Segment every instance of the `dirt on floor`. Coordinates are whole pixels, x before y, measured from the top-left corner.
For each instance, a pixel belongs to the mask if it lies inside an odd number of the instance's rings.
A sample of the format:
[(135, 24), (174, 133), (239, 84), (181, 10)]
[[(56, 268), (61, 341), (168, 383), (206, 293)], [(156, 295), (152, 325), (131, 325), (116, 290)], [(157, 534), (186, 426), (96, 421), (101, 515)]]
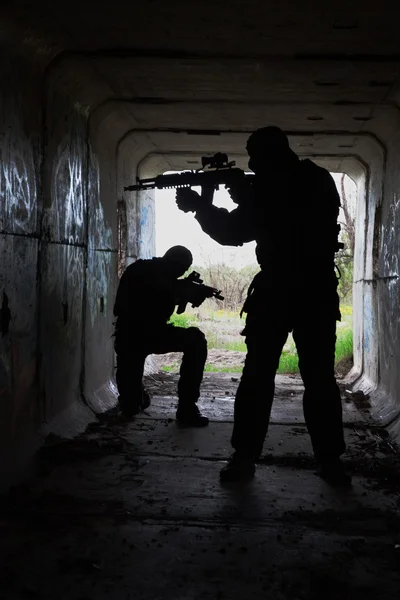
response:
[(344, 400), (345, 433), (348, 450), (343, 459), (354, 479), (351, 490), (336, 490), (318, 478), (305, 423), (296, 417), (301, 413), (301, 386), (298, 376), (278, 376), (275, 403), (278, 407), (253, 481), (229, 485), (220, 483), (217, 474), (230, 452), (229, 439), (232, 427), (232, 401), (239, 378), (230, 374), (206, 373), (201, 405), (210, 416), (219, 402), (221, 414), (202, 430), (178, 428), (174, 419), (178, 375), (169, 373), (147, 376), (145, 383), (153, 397), (149, 412), (127, 422), (115, 410), (101, 415), (78, 439), (64, 440), (51, 435), (38, 455), (36, 477), (12, 490), (0, 500), (0, 600), (247, 600), (399, 600), (400, 588), (400, 454), (385, 430), (368, 420), (368, 398), (349, 394)]

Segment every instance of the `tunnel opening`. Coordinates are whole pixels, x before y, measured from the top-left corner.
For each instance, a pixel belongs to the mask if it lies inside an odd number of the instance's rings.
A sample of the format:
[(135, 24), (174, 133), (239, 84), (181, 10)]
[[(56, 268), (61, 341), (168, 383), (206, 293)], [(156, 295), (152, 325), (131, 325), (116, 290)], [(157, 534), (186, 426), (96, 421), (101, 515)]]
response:
[[(245, 318), (239, 315), (245, 301), (250, 282), (259, 270), (255, 255), (255, 242), (249, 242), (240, 247), (222, 246), (205, 234), (191, 214), (184, 214), (177, 207), (175, 201), (175, 190), (155, 190), (155, 225), (157, 254), (161, 256), (170, 245), (181, 244), (189, 248), (194, 256), (192, 270), (199, 272), (205, 284), (221, 291), (224, 300), (209, 298), (199, 308), (193, 308), (189, 305), (185, 313), (181, 315), (174, 314), (171, 319), (172, 324), (185, 327), (196, 326), (205, 334), (208, 344), (208, 358), (204, 372), (230, 373), (237, 377), (243, 368), (245, 347), (244, 338), (240, 335), (245, 323)], [(178, 372), (182, 354), (172, 353), (156, 359), (160, 369), (174, 373)], [(237, 207), (222, 184), (214, 195), (214, 206), (231, 211)], [(199, 193), (201, 188), (192, 188)]]
[[(188, 308), (184, 314), (172, 316), (171, 323), (179, 327), (198, 326), (204, 333), (208, 341), (209, 353), (205, 372), (233, 373), (237, 378), (243, 369), (246, 347), (242, 332), (245, 325), (245, 316), (238, 316), (244, 303), (250, 283), (259, 269), (255, 254), (255, 242), (246, 243), (241, 247), (224, 247), (211, 239), (190, 215), (182, 213), (176, 206), (174, 189), (156, 189), (155, 194), (155, 252), (160, 257), (171, 245), (178, 244), (186, 246), (192, 251), (194, 258), (192, 269), (200, 272), (206, 284), (221, 290), (225, 298), (223, 302), (213, 299), (207, 300), (200, 308)], [(345, 172), (331, 172), (341, 199), (341, 207), (338, 222), (341, 227), (339, 239), (345, 246), (337, 255), (335, 262), (339, 276), (338, 290), (341, 307), (341, 321), (337, 322), (336, 373), (342, 380), (353, 368), (353, 271), (356, 225), (357, 199), (357, 184)], [(293, 337), (290, 333), (281, 356), (278, 373), (291, 374), (299, 373), (297, 352)], [(179, 371), (182, 353), (167, 353), (166, 355), (154, 357), (155, 363), (161, 370), (175, 373)], [(231, 211), (237, 208), (224, 186), (220, 186), (214, 197), (214, 205)], [(318, 300), (318, 291), (310, 284), (309, 295), (310, 317), (310, 335), (314, 335), (312, 324), (312, 307)], [(313, 265), (305, 265), (314, 281)], [(318, 352), (318, 337), (315, 341), (315, 352)], [(197, 160), (189, 160), (187, 165), (196, 164)], [(165, 174), (182, 172), (165, 170)]]

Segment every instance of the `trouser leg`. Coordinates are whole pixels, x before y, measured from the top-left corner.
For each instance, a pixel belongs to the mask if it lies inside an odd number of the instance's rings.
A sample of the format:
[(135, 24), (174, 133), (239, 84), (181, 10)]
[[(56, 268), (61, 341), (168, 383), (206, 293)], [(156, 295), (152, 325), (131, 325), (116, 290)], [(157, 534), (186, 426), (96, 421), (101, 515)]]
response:
[(234, 416), (234, 426), (231, 443), (237, 454), (255, 460), (260, 456), (265, 438), (267, 434), (275, 387), (274, 382), (276, 373), (279, 363), (280, 356), (288, 335), (287, 327), (274, 324), (264, 332), (254, 333), (246, 337), (247, 351), (243, 372), (235, 399)]
[(293, 337), (295, 341), (299, 357), (299, 367), (305, 388), (303, 399), (304, 415), (315, 455), (318, 460), (326, 458), (337, 458), (345, 451), (340, 390), (336, 382), (334, 369), (335, 365), (336, 319), (334, 314), (321, 314), (317, 317), (317, 322), (313, 321), (313, 328), (316, 324), (317, 328), (310, 336), (309, 324), (298, 324), (293, 331)]
[(115, 347), (117, 359), (116, 370), (116, 380), (119, 396), (118, 398), (121, 410), (127, 415), (133, 415), (140, 411), (142, 404), (143, 385), (142, 380), (146, 355), (141, 348), (135, 349), (132, 345), (132, 340), (126, 340), (120, 336), (116, 336)]
[(200, 395), (200, 386), (202, 381), (205, 363), (207, 356), (207, 344), (205, 336), (198, 328), (192, 327), (186, 329), (172, 326), (167, 326), (152, 342), (151, 349), (151, 353), (159, 354), (163, 354), (167, 352), (183, 352), (183, 357), (180, 372), (180, 377), (178, 385), (178, 392), (179, 406), (193, 406), (197, 401)]

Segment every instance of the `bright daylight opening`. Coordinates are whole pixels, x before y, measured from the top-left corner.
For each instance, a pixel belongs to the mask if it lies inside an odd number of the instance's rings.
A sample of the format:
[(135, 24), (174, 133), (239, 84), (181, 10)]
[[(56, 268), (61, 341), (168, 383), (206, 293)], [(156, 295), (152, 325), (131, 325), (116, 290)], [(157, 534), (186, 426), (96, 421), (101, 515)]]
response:
[[(171, 246), (179, 244), (190, 248), (194, 258), (192, 270), (198, 271), (206, 284), (221, 290), (224, 300), (209, 299), (199, 308), (189, 308), (181, 315), (174, 313), (171, 320), (176, 326), (187, 327), (194, 325), (200, 328), (207, 336), (209, 352), (205, 371), (240, 373), (243, 367), (246, 350), (245, 340), (241, 335), (244, 325), (244, 318), (240, 318), (239, 314), (245, 300), (250, 282), (259, 269), (255, 256), (255, 242), (245, 244), (241, 247), (222, 246), (205, 234), (191, 212), (187, 214), (178, 209), (175, 202), (175, 189), (156, 190), (156, 253), (159, 257)], [(345, 375), (352, 368), (353, 339), (352, 320), (352, 286), (357, 188), (355, 182), (343, 173), (332, 173), (341, 198), (342, 207), (339, 218), (341, 226), (341, 240), (346, 247), (336, 255), (336, 263), (341, 276), (338, 289), (340, 295), (342, 320), (337, 325), (336, 365), (338, 375)], [(298, 363), (296, 349), (291, 334), (282, 352), (278, 373), (298, 373)], [(157, 357), (161, 370), (175, 372), (179, 370), (181, 355), (176, 352)], [(225, 188), (221, 185), (214, 197), (214, 204), (232, 211), (236, 207)], [(309, 294), (310, 310), (312, 316), (312, 304), (318, 302), (318, 295), (313, 287), (313, 279), (311, 276)], [(313, 335), (313, 324), (311, 315), (310, 322), (310, 335)], [(306, 267), (312, 272), (313, 264)], [(316, 352), (318, 352), (318, 342), (316, 338)]]

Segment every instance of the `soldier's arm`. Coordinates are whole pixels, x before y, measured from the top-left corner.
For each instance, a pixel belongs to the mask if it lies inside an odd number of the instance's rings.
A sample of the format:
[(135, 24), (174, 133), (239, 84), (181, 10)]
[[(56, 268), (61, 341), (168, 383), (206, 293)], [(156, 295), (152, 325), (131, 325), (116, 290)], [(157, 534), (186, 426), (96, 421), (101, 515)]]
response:
[(237, 208), (230, 212), (226, 209), (213, 206), (206, 206), (204, 207), (199, 207), (196, 212), (195, 217), (205, 233), (206, 233), (221, 245), (241, 246), (245, 243), (255, 239), (254, 233), (245, 213), (243, 209)]
[(195, 212), (195, 217), (204, 231), (217, 242), (223, 245), (241, 246), (244, 243), (255, 240), (254, 226), (249, 213), (243, 206), (237, 208), (230, 212), (223, 208), (215, 207), (212, 203), (213, 191), (203, 189), (201, 197), (195, 192), (189, 189), (177, 190), (177, 201), (178, 207), (186, 212)]

